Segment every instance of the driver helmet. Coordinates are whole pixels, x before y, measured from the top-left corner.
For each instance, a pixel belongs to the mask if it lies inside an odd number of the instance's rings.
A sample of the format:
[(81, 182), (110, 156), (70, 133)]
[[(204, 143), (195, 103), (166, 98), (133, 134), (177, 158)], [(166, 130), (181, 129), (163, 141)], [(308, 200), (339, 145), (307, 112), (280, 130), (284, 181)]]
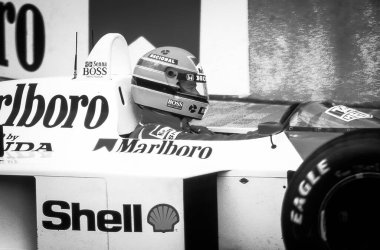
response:
[(180, 48), (167, 46), (154, 49), (141, 57), (134, 69), (131, 92), (134, 103), (144, 106), (186, 117), (197, 119), (202, 119), (209, 105), (206, 81), (206, 77), (196, 57), (186, 50)]

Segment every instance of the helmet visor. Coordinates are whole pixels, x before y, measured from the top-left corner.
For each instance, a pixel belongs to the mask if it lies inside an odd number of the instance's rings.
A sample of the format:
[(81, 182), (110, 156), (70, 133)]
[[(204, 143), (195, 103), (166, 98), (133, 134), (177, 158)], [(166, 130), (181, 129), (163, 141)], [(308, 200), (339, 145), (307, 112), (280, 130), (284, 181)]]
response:
[(180, 86), (180, 92), (186, 94), (198, 97), (208, 98), (207, 86), (205, 82), (201, 82), (189, 81), (181, 80), (178, 83), (179, 88)]
[(202, 74), (196, 74), (188, 72), (184, 73), (185, 72), (178, 72), (177, 80), (179, 81), (178, 84), (180, 86), (181, 92), (196, 96), (209, 98), (208, 97), (208, 95), (206, 81), (206, 76)]
[(181, 92), (187, 94), (195, 96), (204, 97), (208, 97), (206, 83), (189, 81), (179, 81), (178, 84), (179, 87)]

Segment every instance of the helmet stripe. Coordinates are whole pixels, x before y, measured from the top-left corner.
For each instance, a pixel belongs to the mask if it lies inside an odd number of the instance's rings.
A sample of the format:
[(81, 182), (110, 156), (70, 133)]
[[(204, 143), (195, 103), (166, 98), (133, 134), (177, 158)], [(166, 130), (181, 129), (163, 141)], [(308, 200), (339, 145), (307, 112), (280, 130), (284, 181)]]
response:
[(167, 67), (166, 65), (163, 65), (157, 62), (143, 59), (140, 59), (137, 65), (135, 66), (140, 67), (138, 66), (145, 67), (151, 69), (153, 69), (159, 71), (164, 72)]
[[(190, 72), (199, 73), (193, 69), (191, 69), (172, 64), (159, 61), (146, 57), (140, 59), (137, 65), (139, 65), (143, 66), (143, 64), (149, 65), (145, 67), (150, 67), (150, 65), (151, 65), (155, 65), (152, 67), (157, 67), (157, 70), (160, 70), (162, 66), (162, 70), (160, 71), (164, 71), (167, 67), (171, 67), (175, 69), (182, 70)], [(146, 64), (146, 62), (149, 62), (153, 64)]]

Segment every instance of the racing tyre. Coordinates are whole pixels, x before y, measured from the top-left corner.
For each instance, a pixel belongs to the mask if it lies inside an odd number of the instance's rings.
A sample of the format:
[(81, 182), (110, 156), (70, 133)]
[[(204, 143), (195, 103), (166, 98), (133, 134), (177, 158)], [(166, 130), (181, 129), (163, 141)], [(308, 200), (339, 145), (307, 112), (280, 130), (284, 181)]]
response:
[(348, 133), (329, 142), (318, 149), (304, 161), (291, 180), (283, 201), (281, 219), (283, 237), (286, 249), (319, 250), (327, 249), (334, 250), (342, 249), (351, 250), (380, 249), (380, 130), (358, 131)]

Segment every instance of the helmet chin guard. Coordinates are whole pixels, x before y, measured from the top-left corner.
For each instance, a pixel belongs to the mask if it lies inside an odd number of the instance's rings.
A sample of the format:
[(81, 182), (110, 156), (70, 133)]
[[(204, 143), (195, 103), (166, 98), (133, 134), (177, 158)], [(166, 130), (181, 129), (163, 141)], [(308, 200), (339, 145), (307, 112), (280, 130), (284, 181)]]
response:
[(198, 119), (202, 119), (207, 110), (209, 104), (206, 81), (206, 77), (203, 72), (202, 68), (195, 57), (187, 51), (176, 47), (163, 47), (152, 50), (141, 57), (136, 66), (133, 73), (132, 92), (132, 96), (135, 103), (145, 106), (187, 117)]

